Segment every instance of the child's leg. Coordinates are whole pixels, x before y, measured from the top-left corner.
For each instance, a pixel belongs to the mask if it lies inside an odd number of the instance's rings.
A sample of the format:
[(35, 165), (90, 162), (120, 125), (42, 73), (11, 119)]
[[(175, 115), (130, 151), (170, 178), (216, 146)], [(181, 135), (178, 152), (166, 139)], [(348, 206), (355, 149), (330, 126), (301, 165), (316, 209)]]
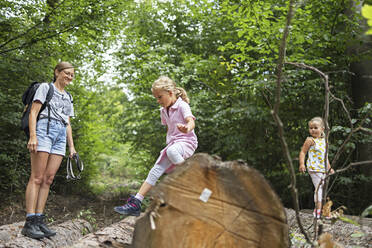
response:
[(172, 163), (165, 155), (164, 157), (158, 159), (161, 160), (156, 164), (154, 166), (150, 171), (145, 181), (141, 186), (139, 191), (135, 196), (131, 196), (128, 200), (127, 203), (122, 206), (113, 207), (115, 211), (121, 214), (128, 215), (139, 216), (141, 211), (141, 203), (148, 191), (154, 186), (156, 182), (165, 171), (168, 167), (169, 168)]
[(145, 181), (141, 186), (139, 191), (135, 197), (141, 201), (142, 201), (144, 196), (145, 196), (150, 189), (155, 185), (157, 181), (171, 165), (172, 164), (179, 164), (185, 161), (183, 157), (184, 153), (183, 147), (180, 143), (176, 143), (168, 148), (166, 151), (167, 156), (162, 158), (150, 171)]
[(154, 166), (150, 171), (145, 181), (142, 185), (140, 189), (140, 193), (141, 191), (144, 195), (143, 196), (151, 189), (151, 187), (155, 185), (157, 181), (171, 165), (173, 163), (165, 156), (156, 164)]
[(315, 213), (317, 218), (320, 218), (320, 216), (322, 205), (323, 186), (324, 185), (323, 180), (324, 178), (323, 173), (312, 172), (308, 173), (310, 174), (313, 184), (315, 188), (314, 193), (314, 198), (315, 208), (314, 213)]
[(166, 151), (166, 152), (168, 159), (173, 163), (171, 164), (177, 165), (182, 163), (185, 161), (184, 156), (185, 153), (183, 148), (182, 143), (175, 143), (175, 144), (169, 147)]
[(132, 196), (124, 206), (119, 206), (114, 208), (116, 212), (127, 215), (133, 215), (138, 216), (140, 213), (141, 203), (145, 196), (151, 188), (155, 185), (157, 181), (172, 164), (179, 164), (184, 162), (184, 150), (181, 143), (177, 143), (167, 148), (166, 152), (166, 156), (162, 155), (158, 159), (158, 161), (150, 171), (145, 181), (141, 186), (138, 193), (134, 197)]

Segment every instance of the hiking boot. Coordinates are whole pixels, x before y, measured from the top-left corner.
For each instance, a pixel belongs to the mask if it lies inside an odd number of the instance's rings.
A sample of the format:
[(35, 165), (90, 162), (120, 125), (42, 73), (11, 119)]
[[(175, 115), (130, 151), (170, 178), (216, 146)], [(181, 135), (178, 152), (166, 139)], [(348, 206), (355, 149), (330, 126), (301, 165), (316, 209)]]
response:
[(26, 220), (25, 224), (21, 232), (23, 235), (34, 239), (40, 239), (45, 237), (44, 233), (41, 231), (37, 222), (37, 216), (29, 216), (31, 217), (27, 217)]
[(39, 229), (43, 232), (45, 237), (50, 237), (56, 235), (56, 232), (48, 228), (48, 227), (45, 223), (45, 217), (46, 219), (45, 215), (39, 215), (41, 216), (36, 216), (37, 218), (37, 223), (39, 227)]
[(118, 206), (114, 207), (114, 209), (117, 213), (129, 216), (139, 216), (141, 211), (141, 201), (134, 197), (135, 196), (130, 196), (126, 204), (122, 206)]

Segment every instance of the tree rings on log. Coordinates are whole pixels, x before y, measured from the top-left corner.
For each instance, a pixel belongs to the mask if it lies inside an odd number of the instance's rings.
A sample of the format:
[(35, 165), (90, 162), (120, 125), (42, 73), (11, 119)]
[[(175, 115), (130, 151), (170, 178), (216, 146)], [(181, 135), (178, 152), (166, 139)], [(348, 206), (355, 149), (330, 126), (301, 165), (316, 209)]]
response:
[(285, 247), (289, 246), (288, 228), (285, 211), (280, 200), (268, 183), (260, 173), (243, 162), (236, 161), (228, 162), (222, 162), (207, 154), (199, 153), (190, 158), (182, 165), (178, 166), (172, 174), (168, 175), (155, 187), (150, 192), (154, 199), (146, 214), (137, 220), (135, 227), (132, 247), (141, 248), (171, 248), (180, 247), (184, 248), (225, 247), (264, 248)]

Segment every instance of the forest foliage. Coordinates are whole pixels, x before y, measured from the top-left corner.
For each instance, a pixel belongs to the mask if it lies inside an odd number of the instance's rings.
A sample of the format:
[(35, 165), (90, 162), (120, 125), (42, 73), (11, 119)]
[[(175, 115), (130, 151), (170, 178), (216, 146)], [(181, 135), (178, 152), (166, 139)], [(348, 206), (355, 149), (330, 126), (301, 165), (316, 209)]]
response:
[[(275, 124), (270, 112), (274, 104), (275, 72), (280, 41), (285, 23), (288, 3), (284, 0), (247, 1), (221, 0), (217, 1), (201, 0), (168, 1), (78, 0), (19, 1), (8, 0), (0, 2), (0, 174), (1, 196), (16, 197), (23, 194), (30, 170), (29, 159), (25, 136), (19, 128), (19, 122), (22, 111), (21, 95), (32, 81), (48, 82), (52, 80), (54, 66), (59, 61), (68, 61), (76, 65), (76, 77), (67, 90), (73, 95), (76, 118), (71, 121), (77, 150), (87, 167), (80, 182), (66, 182), (63, 163), (52, 188), (58, 192), (70, 192), (83, 188), (95, 194), (128, 190), (128, 185), (142, 181), (165, 144), (165, 127), (161, 125), (158, 105), (151, 94), (151, 83), (161, 75), (168, 75), (190, 94), (192, 112), (196, 117), (196, 131), (199, 141), (197, 152), (217, 154), (224, 160), (242, 159), (265, 175), (286, 206), (290, 207), (291, 201), (288, 187), (290, 180)], [(349, 51), (367, 40), (365, 21), (361, 14), (360, 1), (315, 0), (311, 1), (296, 1), (296, 13), (292, 22), (286, 53), (286, 61), (311, 65), (328, 74), (332, 93), (344, 102), (352, 117), (353, 124), (371, 128), (371, 94), (367, 94), (362, 106), (356, 106), (352, 90), (354, 75), (350, 68), (351, 63), (371, 59), (371, 50), (361, 53)], [(296, 160), (302, 144), (308, 135), (307, 121), (315, 116), (322, 116), (324, 111), (324, 84), (321, 78), (313, 72), (286, 65), (282, 92), (280, 113), (292, 159)], [(358, 214), (372, 202), (369, 191), (372, 179), (368, 169), (356, 167), (333, 178), (330, 194), (336, 206), (346, 205), (351, 213)], [(330, 103), (330, 156), (331, 160), (350, 131), (349, 122), (340, 102), (334, 99)], [(336, 169), (358, 160), (359, 145), (371, 144), (371, 135), (357, 133), (348, 144), (347, 148), (335, 165)], [(297, 175), (301, 208), (312, 208), (312, 185), (309, 177)]]

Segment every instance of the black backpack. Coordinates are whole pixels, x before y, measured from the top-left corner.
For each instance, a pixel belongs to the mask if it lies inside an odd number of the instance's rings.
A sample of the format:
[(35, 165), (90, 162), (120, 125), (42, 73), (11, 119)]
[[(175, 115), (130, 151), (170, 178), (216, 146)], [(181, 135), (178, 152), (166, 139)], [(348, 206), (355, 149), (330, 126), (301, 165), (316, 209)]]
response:
[[(37, 82), (33, 82), (27, 89), (22, 96), (22, 101), (25, 106), (24, 109), (21, 119), (21, 128), (25, 133), (28, 139), (29, 137), (29, 116), (34, 96), (41, 83)], [(46, 99), (41, 108), (37, 117), (37, 120), (39, 120), (40, 114), (47, 106), (48, 108), (48, 120), (50, 120), (50, 105), (49, 103), (53, 96), (54, 92), (54, 87), (49, 82), (49, 89), (47, 94)], [(49, 133), (49, 123), (48, 121), (47, 134)]]

